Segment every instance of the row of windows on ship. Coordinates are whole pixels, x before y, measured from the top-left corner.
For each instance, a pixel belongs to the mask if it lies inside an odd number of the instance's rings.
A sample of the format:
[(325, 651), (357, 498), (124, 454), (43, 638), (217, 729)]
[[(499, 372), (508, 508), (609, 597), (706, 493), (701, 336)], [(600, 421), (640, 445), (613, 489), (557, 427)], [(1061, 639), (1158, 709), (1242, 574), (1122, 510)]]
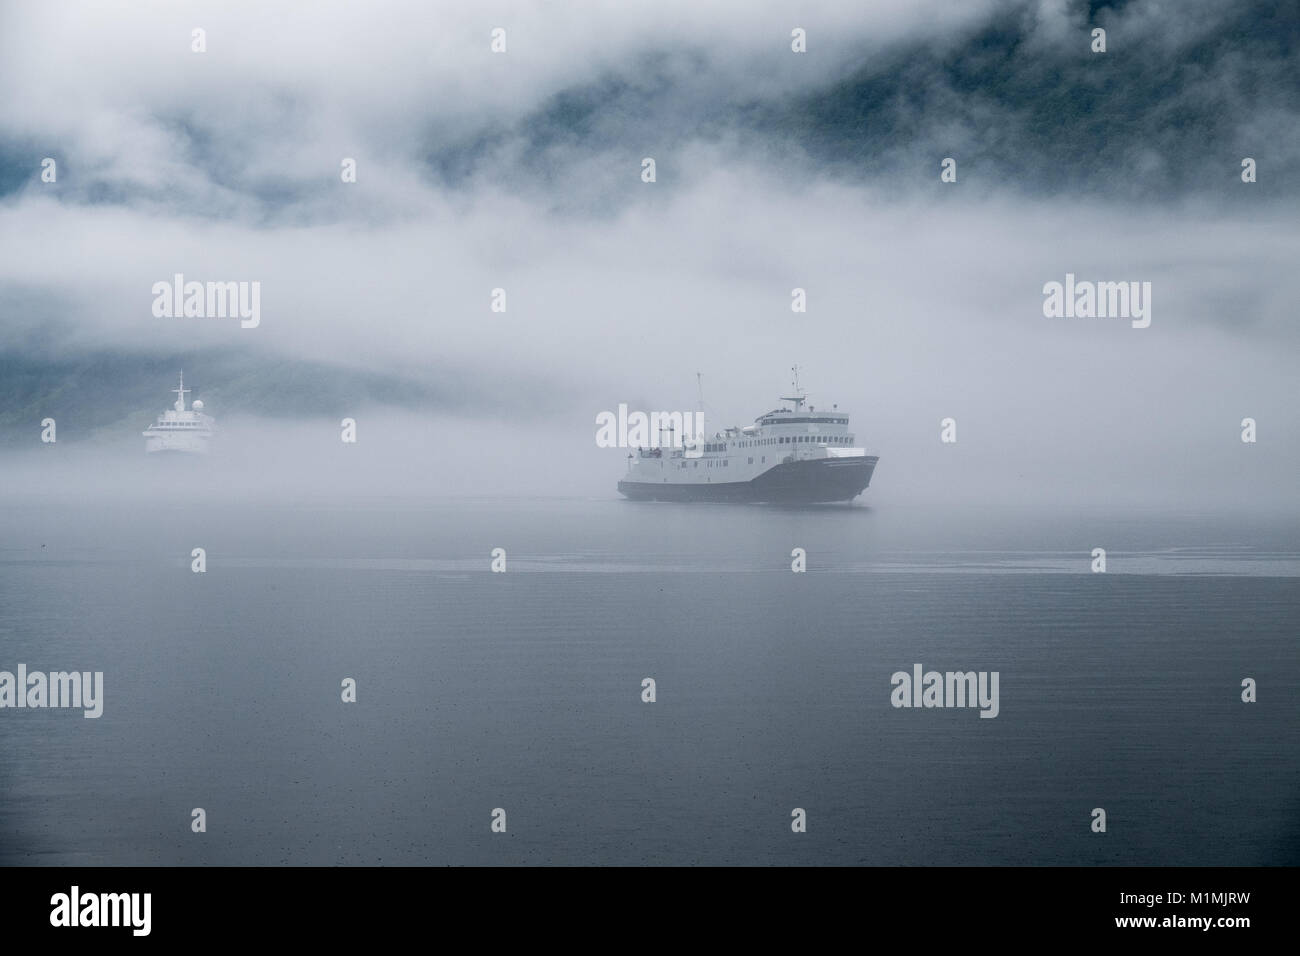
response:
[[(788, 443), (850, 444), (853, 436), (809, 435), (778, 437), (739, 441), (732, 444), (732, 448), (743, 448)], [(704, 452), (726, 452), (728, 448), (727, 442), (704, 444)]]
[[(757, 423), (761, 425), (782, 425), (806, 423), (825, 424), (848, 424), (848, 417), (822, 417), (818, 418), (808, 417), (797, 418), (763, 417)], [(777, 415), (781, 413), (777, 412), (768, 415)]]
[(195, 421), (168, 421), (156, 423), (151, 427), (155, 429), (161, 429), (181, 427), (200, 427), (202, 423)]
[[(732, 444), (732, 449), (790, 443), (814, 443), (832, 445), (851, 445), (854, 436), (834, 436), (804, 435), (739, 441)], [(724, 453), (729, 449), (726, 442), (704, 444), (702, 448), (703, 453)], [(637, 448), (642, 458), (663, 458), (663, 448)], [(683, 451), (677, 450), (672, 453), (673, 458), (683, 457)]]

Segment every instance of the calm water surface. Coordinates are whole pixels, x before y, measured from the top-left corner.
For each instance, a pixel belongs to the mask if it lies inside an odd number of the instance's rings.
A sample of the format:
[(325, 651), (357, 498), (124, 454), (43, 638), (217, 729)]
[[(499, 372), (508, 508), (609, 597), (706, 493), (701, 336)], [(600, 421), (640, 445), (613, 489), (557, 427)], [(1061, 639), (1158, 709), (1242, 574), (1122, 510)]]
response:
[[(105, 715), (88, 721), (74, 711), (0, 710), (0, 861), (9, 864), (695, 864), (1300, 864), (1300, 652), (1300, 535), (1294, 521), (1243, 521), (1197, 515), (1100, 519), (969, 515), (956, 522), (901, 508), (697, 506), (582, 499), (311, 501), (212, 505), (173, 499), (116, 504), (30, 500), (0, 504), (0, 669), (105, 671)], [(971, 709), (913, 710), (890, 707), (890, 675), (918, 663), (937, 670), (998, 670), (1001, 714), (990, 721)], [(1090, 574), (1091, 548), (1107, 548), (1108, 574)], [(1242, 677), (1259, 681), (1258, 704), (1240, 702)], [(1092, 808), (1107, 809), (1108, 833), (1089, 832)], [(191, 548), (207, 549), (208, 572), (190, 573)], [(208, 833), (190, 833), (191, 808), (207, 810)], [(790, 832), (791, 808), (807, 809), (808, 833)], [(489, 573), (489, 553), (506, 548), (508, 573)], [(494, 807), (507, 809), (508, 833), (489, 832)], [(794, 547), (807, 549), (808, 573), (790, 573)], [(342, 678), (357, 680), (358, 703), (340, 702)], [(641, 703), (642, 678), (657, 681), (657, 702)]]

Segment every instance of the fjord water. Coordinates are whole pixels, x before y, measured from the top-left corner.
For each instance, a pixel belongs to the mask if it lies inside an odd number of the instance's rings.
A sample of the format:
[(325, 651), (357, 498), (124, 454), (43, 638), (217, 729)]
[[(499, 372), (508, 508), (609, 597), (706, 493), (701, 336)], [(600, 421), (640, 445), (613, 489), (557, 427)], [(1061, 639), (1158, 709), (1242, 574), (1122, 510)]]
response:
[[(934, 515), (916, 508), (653, 504), (613, 499), (397, 499), (200, 503), (179, 498), (122, 502), (6, 501), (0, 504), (0, 669), (104, 671), (104, 716), (94, 720), (68, 710), (0, 710), (0, 860), (7, 864), (1300, 864), (1300, 653), (1300, 528), (1288, 521), (1201, 516)], [(976, 709), (894, 709), (890, 675), (919, 663), (927, 669), (1000, 672), (999, 716), (982, 720)], [(1093, 547), (1107, 548), (1107, 573), (1090, 573)], [(792, 548), (807, 550), (807, 573), (791, 573)], [(190, 572), (192, 548), (206, 548), (207, 572)], [(1244, 677), (1258, 681), (1258, 703), (1241, 702)], [(506, 549), (507, 573), (490, 572), (492, 549)], [(490, 832), (493, 808), (506, 809), (507, 833)], [(207, 833), (191, 833), (191, 810), (206, 810)], [(807, 833), (791, 832), (793, 808), (807, 810)], [(1095, 807), (1107, 810), (1107, 833), (1090, 832)], [(357, 703), (342, 703), (340, 683), (355, 678)], [(645, 677), (656, 680), (657, 701), (641, 702)]]

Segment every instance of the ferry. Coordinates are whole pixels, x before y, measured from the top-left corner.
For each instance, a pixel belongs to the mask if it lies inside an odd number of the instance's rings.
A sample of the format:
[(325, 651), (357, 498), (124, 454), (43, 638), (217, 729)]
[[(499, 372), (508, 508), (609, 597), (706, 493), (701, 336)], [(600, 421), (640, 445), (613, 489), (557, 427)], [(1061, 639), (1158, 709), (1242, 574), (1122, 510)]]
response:
[(852, 501), (868, 487), (879, 458), (857, 445), (856, 437), (849, 427), (850, 414), (836, 405), (818, 412), (799, 387), (796, 367), (793, 394), (780, 399), (789, 404), (759, 415), (752, 424), (730, 428), (693, 442), (675, 441), (657, 447), (639, 448), (629, 454), (627, 472), (616, 488), (628, 499), (664, 501), (727, 501), (780, 503), (824, 503)]

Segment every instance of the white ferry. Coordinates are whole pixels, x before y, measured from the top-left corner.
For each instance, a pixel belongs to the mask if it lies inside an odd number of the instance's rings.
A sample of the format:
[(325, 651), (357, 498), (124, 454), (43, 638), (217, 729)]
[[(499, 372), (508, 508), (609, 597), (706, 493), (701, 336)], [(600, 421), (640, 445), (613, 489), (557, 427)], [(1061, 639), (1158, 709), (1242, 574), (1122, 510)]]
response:
[(195, 400), (190, 409), (186, 408), (185, 396), (190, 390), (184, 388), (182, 370), (177, 388), (171, 390), (179, 395), (172, 409), (164, 411), (151, 426), (143, 432), (147, 454), (166, 452), (189, 454), (207, 454), (214, 431), (214, 419), (203, 412), (204, 404), (201, 400)]
[(780, 398), (792, 406), (778, 408), (757, 417), (752, 425), (728, 428), (690, 447), (639, 448), (629, 455), (627, 476), (617, 484), (619, 492), (631, 499), (670, 501), (733, 501), (806, 503), (850, 501), (867, 488), (879, 458), (858, 447), (849, 426), (849, 414), (835, 406), (818, 413), (799, 387), (796, 369), (793, 395)]

